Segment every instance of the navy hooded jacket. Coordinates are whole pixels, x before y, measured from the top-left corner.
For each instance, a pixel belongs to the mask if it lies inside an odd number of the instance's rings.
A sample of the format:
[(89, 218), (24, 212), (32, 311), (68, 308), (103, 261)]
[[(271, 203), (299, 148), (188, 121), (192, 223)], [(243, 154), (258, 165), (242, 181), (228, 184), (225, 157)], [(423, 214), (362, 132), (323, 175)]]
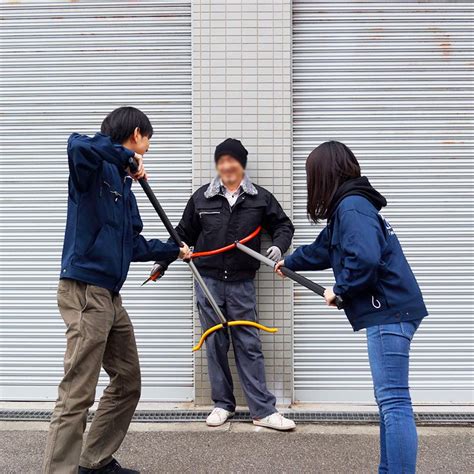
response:
[(75, 133), (70, 136), (67, 149), (69, 166), (68, 203), (67, 219), (60, 277), (78, 280), (118, 292), (125, 281), (131, 261), (151, 261), (167, 258), (176, 258), (179, 252), (178, 246), (173, 243), (164, 243), (157, 239), (147, 240), (140, 234), (143, 227), (135, 197), (131, 189), (132, 181), (125, 172), (129, 157), (133, 156), (134, 152), (112, 142), (108, 136), (98, 133), (93, 138)]
[(342, 195), (333, 207), (327, 226), (323, 229), (314, 243), (300, 247), (291, 255), (285, 258), (285, 267), (295, 271), (333, 269), (335, 280), (334, 293), (341, 296), (345, 304), (344, 309), (354, 331), (371, 326), (420, 319), (426, 316), (427, 312), (420, 289), (413, 273), (405, 257), (397, 236), (389, 223), (378, 212), (386, 200), (372, 188), (366, 178), (356, 178), (352, 184), (352, 189)]

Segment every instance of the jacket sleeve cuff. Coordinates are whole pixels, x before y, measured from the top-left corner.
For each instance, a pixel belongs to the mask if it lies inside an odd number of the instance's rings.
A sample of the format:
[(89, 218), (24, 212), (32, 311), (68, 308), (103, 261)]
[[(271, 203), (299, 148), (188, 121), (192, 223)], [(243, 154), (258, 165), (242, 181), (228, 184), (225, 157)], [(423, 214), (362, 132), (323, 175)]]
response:
[(333, 290), (334, 294), (341, 297), (341, 298), (345, 299), (346, 295), (342, 288), (338, 285), (334, 285)]
[(167, 261), (169, 265), (172, 262), (178, 258), (180, 249), (175, 242), (169, 242), (165, 243), (160, 241), (160, 246), (154, 257), (154, 260), (159, 261)]
[(124, 147), (120, 145), (116, 148), (120, 151), (121, 161), (124, 169), (128, 167), (129, 165), (129, 158), (133, 157), (135, 154), (135, 152), (129, 149)]
[(278, 247), (282, 253), (282, 255), (287, 251), (290, 245), (286, 241), (286, 239), (277, 238), (272, 241), (272, 245)]
[(174, 242), (167, 242), (167, 244), (165, 244), (170, 246), (170, 251), (169, 249), (170, 254), (171, 255), (168, 257), (173, 259), (173, 261), (177, 259), (179, 255), (180, 251), (180, 247)]
[(284, 257), (284, 266), (289, 269), (295, 271), (297, 270), (294, 267), (294, 260), (291, 255)]

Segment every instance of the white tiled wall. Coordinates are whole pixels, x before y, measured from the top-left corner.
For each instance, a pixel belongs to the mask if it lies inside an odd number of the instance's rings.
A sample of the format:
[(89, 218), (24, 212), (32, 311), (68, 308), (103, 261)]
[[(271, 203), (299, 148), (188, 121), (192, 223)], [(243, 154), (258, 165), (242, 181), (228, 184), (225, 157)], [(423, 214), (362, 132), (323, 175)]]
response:
[[(208, 182), (214, 174), (213, 152), (216, 145), (228, 137), (240, 139), (249, 151), (248, 172), (254, 181), (272, 191), (290, 216), (292, 207), (291, 144), (291, 0), (193, 0), (193, 161), (194, 173), (193, 184), (195, 188)], [(266, 363), (268, 384), (281, 404), (291, 403), (292, 394), (292, 298), (291, 283), (278, 279), (267, 269), (262, 268), (257, 279), (260, 322), (281, 329), (277, 335), (262, 334)], [(211, 404), (205, 355), (203, 350), (196, 355), (195, 373), (196, 381), (196, 404)], [(196, 340), (202, 332), (196, 316)], [(236, 392), (240, 392), (237, 375), (235, 376)], [(263, 249), (270, 245), (266, 239)]]

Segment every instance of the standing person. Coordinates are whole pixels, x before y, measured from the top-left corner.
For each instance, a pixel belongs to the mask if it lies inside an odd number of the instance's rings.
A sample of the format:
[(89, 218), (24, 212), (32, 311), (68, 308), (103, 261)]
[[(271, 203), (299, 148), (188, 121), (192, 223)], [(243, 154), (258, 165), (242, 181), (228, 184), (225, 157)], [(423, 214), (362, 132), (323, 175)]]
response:
[[(67, 347), (64, 360), (64, 376), (59, 386), (59, 393), (50, 426), (43, 468), (43, 473), (73, 474), (98, 473), (137, 473), (138, 471), (122, 468), (112, 456), (122, 443), (140, 396), (141, 382), (138, 354), (132, 324), (122, 302), (119, 292), (126, 278), (131, 261), (152, 261), (158, 258), (183, 258), (190, 250), (186, 245), (180, 250), (175, 243), (164, 243), (157, 239), (147, 240), (140, 234), (143, 226), (131, 186), (132, 180), (146, 177), (142, 156), (148, 151), (153, 129), (146, 115), (137, 109), (130, 107), (122, 107), (111, 112), (102, 123), (101, 131), (92, 138), (74, 133), (68, 140), (69, 182), (67, 219), (58, 292), (58, 306), (66, 327)], [(81, 455), (81, 451), (88, 410), (93, 403), (101, 365), (109, 375), (110, 382), (101, 398)], [(134, 157), (139, 167), (134, 175), (127, 169), (129, 157)]]
[[(268, 257), (277, 262), (290, 246), (294, 230), (293, 225), (275, 198), (270, 192), (254, 183), (245, 172), (248, 152), (239, 140), (228, 139), (217, 146), (214, 154), (217, 176), (207, 185), (201, 187), (191, 197), (185, 209), (181, 220), (176, 229), (180, 237), (199, 251), (212, 250), (244, 238), (260, 226), (267, 230), (272, 239), (272, 246), (267, 250)], [(264, 360), (258, 330), (253, 327), (241, 326), (214, 332), (205, 340), (212, 397), (215, 407), (207, 419), (208, 426), (220, 426), (235, 413), (236, 402), (233, 392), (233, 383), (228, 361), (228, 353), (231, 336), (233, 344), (237, 369), (254, 424), (280, 430), (289, 430), (295, 427), (295, 423), (279, 414), (275, 407), (276, 399), (266, 386)], [(257, 320), (254, 278), (260, 262), (235, 249), (218, 255), (197, 259), (196, 264), (207, 285), (228, 320)], [(198, 284), (196, 288), (197, 303), (202, 328), (206, 330), (220, 322)], [(152, 270), (152, 274), (164, 272), (170, 262), (158, 262)], [(246, 245), (260, 252), (261, 241), (258, 235)]]
[(284, 266), (292, 270), (320, 270), (332, 267), (336, 282), (334, 288), (325, 290), (325, 298), (328, 306), (334, 306), (336, 295), (342, 297), (346, 314), (354, 330), (366, 329), (369, 358), (376, 400), (380, 410), (380, 473), (403, 474), (414, 473), (416, 469), (417, 435), (408, 384), (410, 344), (416, 330), (427, 313), (421, 292), (392, 226), (378, 213), (387, 203), (384, 197), (372, 187), (366, 177), (362, 177), (358, 161), (350, 149), (342, 143), (332, 141), (321, 144), (309, 155), (306, 164), (308, 198), (307, 209), (310, 218), (315, 222), (327, 218), (327, 225), (312, 244), (299, 247), (293, 254), (278, 262), (275, 270), (281, 274), (280, 267)]

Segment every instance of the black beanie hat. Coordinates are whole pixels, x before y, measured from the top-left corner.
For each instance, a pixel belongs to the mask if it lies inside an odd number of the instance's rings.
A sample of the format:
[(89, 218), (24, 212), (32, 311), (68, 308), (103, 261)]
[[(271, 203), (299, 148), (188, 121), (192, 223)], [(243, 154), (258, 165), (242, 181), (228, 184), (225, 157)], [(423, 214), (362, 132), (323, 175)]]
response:
[(248, 152), (242, 144), (240, 140), (229, 138), (223, 142), (218, 145), (215, 150), (214, 158), (216, 164), (221, 156), (226, 154), (230, 155), (240, 162), (243, 168), (246, 168)]

